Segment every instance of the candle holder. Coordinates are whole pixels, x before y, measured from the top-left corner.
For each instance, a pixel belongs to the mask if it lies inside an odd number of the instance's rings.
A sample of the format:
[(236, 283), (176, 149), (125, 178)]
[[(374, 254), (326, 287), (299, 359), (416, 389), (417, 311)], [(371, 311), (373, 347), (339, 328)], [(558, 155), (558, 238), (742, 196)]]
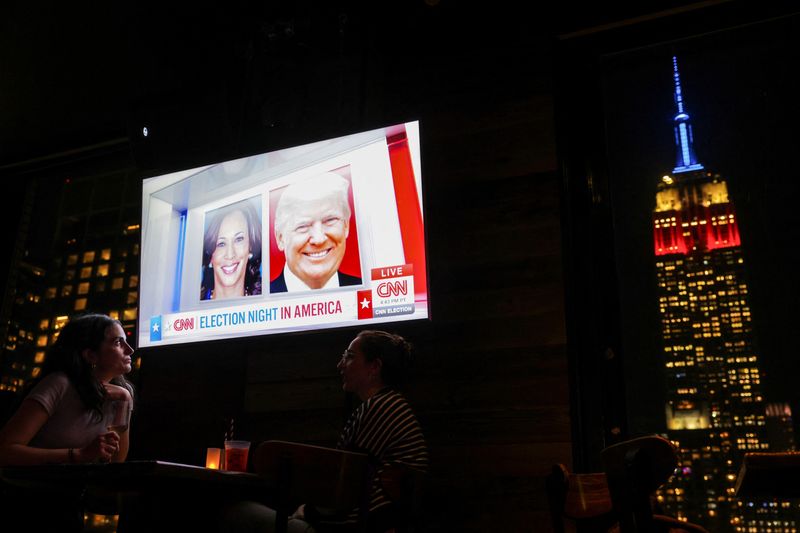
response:
[(207, 448), (206, 461), (205, 467), (211, 469), (221, 469), (221, 463), (222, 453), (220, 448)]

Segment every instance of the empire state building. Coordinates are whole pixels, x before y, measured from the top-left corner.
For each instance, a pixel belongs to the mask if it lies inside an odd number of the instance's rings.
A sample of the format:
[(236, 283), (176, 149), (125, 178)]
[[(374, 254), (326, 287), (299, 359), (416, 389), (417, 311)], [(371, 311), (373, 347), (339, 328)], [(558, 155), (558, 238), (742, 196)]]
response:
[[(694, 151), (691, 119), (685, 105), (676, 58), (673, 58), (674, 95), (676, 110), (673, 120), (677, 155), (676, 166), (659, 182), (653, 214), (654, 248), (666, 391), (665, 413), (668, 436), (679, 448), (680, 464), (676, 475), (658, 495), (659, 502), (668, 514), (702, 524), (712, 531), (763, 531), (752, 527), (745, 504), (734, 498), (736, 476), (745, 451), (767, 451), (765, 400), (763, 396), (758, 347), (754, 331), (737, 215), (724, 178), (701, 165)], [(770, 531), (785, 531), (771, 526)]]

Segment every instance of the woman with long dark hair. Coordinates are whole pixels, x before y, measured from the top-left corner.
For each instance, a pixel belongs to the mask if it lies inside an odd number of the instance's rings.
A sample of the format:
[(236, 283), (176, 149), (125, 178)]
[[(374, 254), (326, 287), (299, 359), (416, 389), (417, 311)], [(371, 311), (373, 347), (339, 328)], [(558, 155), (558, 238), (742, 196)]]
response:
[(261, 294), (261, 261), (262, 235), (260, 218), (256, 209), (251, 201), (244, 200), (214, 211), (204, 233), (201, 290), (200, 300), (222, 299)]
[(133, 404), (133, 388), (123, 375), (131, 371), (131, 357), (133, 350), (127, 342), (125, 332), (118, 321), (102, 314), (86, 314), (72, 319), (62, 328), (56, 341), (48, 351), (41, 377), (23, 400), (19, 408), (0, 431), (0, 466), (58, 463), (120, 462), (126, 459), (129, 443), (129, 427), (116, 424), (111, 420), (110, 405), (115, 402), (129, 411)]

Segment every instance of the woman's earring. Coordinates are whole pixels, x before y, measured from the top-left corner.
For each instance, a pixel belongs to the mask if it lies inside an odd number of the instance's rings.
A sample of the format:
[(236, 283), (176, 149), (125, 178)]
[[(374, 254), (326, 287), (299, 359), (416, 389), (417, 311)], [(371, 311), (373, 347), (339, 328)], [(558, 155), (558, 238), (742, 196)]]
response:
[(212, 269), (213, 268), (212, 263), (213, 262), (209, 262), (208, 267), (210, 269)]
[(248, 258), (248, 260), (252, 260), (253, 258), (253, 253), (249, 253)]

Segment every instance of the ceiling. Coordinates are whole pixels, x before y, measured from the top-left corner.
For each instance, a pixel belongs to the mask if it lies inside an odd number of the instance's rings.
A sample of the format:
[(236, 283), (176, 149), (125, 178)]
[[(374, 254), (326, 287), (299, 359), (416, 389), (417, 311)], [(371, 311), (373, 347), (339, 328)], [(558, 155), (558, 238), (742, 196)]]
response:
[[(564, 2), (550, 9), (509, 2), (466, 3), (453, 0), (382, 1), (380, 11), (356, 8), (354, 2), (269, 2), (264, 5), (235, 0), (219, 6), (182, 8), (165, 2), (132, 2), (122, 9), (115, 3), (97, 3), (13, 0), (0, 22), (0, 171), (16, 168), (23, 162), (127, 137), (135, 109), (176, 98), (191, 98), (202, 106), (212, 85), (203, 82), (215, 68), (229, 76), (241, 76), (250, 46), (264, 42), (274, 55), (287, 41), (298, 47), (337, 47), (344, 31), (357, 36), (365, 31), (380, 32), (378, 43), (411, 36), (419, 46), (411, 50), (426, 54), (443, 43), (482, 47), (502, 46), (524, 36), (529, 45), (532, 34), (541, 38), (637, 14), (629, 8), (607, 6), (587, 8), (575, 2)], [(687, 2), (660, 2), (648, 6), (649, 11)]]

